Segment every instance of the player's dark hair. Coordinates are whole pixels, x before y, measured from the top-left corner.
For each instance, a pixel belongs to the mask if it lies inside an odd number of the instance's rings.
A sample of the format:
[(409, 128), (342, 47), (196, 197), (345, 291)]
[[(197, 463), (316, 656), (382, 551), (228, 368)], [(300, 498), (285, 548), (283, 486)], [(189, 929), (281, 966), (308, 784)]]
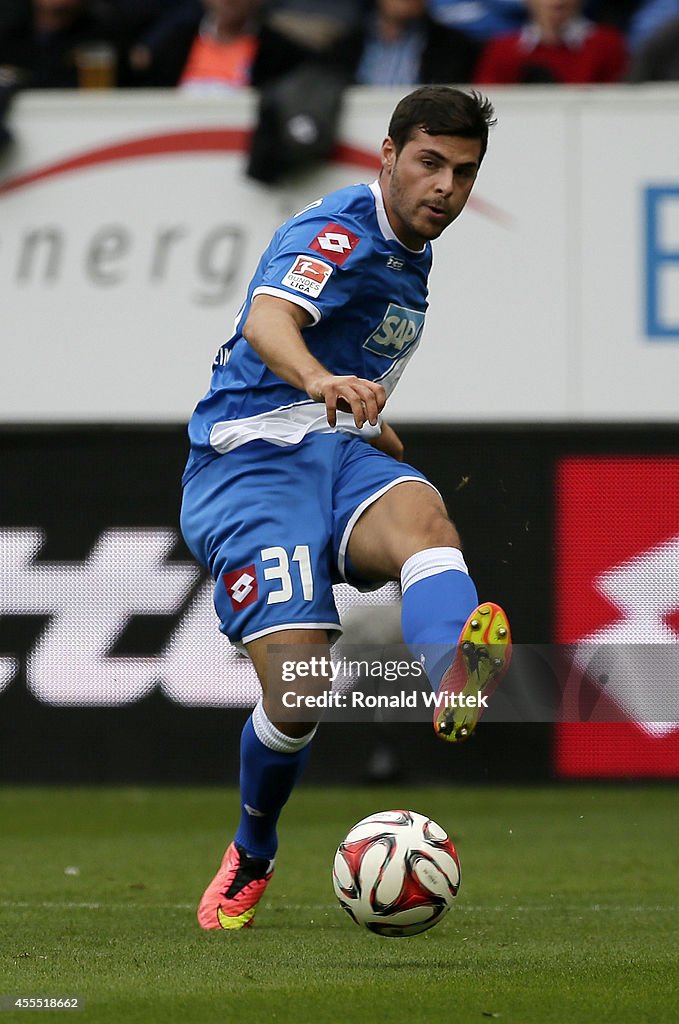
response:
[(452, 87), (441, 85), (427, 85), (419, 88), (402, 99), (397, 105), (392, 115), (388, 130), (397, 154), (419, 128), (431, 135), (450, 135), (481, 140), (480, 163), (486, 153), (489, 128), (496, 123), (494, 108), (487, 98), (476, 92), (467, 93)]

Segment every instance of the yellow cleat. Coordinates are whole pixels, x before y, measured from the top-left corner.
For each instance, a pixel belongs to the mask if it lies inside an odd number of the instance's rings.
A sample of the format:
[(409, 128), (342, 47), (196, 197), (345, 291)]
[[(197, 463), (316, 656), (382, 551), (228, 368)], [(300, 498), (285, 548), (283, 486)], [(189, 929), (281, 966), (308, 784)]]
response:
[(441, 680), (433, 720), (434, 732), (443, 740), (449, 742), (462, 742), (471, 736), (490, 696), (506, 673), (511, 659), (511, 634), (506, 614), (497, 604), (486, 602), (477, 607), (470, 616), (462, 630), (453, 662)]

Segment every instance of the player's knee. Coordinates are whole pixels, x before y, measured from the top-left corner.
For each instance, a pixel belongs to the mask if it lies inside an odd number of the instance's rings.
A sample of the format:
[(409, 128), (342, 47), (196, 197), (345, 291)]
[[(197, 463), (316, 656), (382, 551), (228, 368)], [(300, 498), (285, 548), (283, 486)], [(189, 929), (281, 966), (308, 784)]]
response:
[(401, 538), (396, 559), (397, 567), (399, 574), (406, 560), (420, 552), (435, 548), (453, 548), (462, 549), (462, 544), (458, 531), (443, 508), (439, 510), (435, 507), (418, 517), (417, 522), (412, 523), (406, 535)]
[(438, 542), (431, 546), (446, 546), (462, 549), (462, 542), (459, 534), (455, 526), (450, 519), (446, 518), (442, 520), (434, 532)]
[(419, 530), (416, 538), (418, 546), (416, 550), (422, 550), (433, 547), (453, 547), (458, 548), (462, 547), (460, 536), (455, 526), (448, 516), (444, 509), (432, 508), (429, 513), (419, 525)]
[(291, 721), (285, 718), (281, 718), (272, 722), (275, 728), (280, 732), (292, 739), (299, 739), (309, 736), (314, 730), (318, 723), (317, 720)]
[(329, 683), (309, 686), (306, 680), (299, 680), (293, 683), (288, 683), (271, 688), (264, 701), (266, 714), (278, 730), (289, 737), (298, 738), (308, 735), (313, 730), (332, 703), (333, 697)]
[(280, 665), (273, 679), (269, 677), (265, 700), (265, 710), (270, 719), (280, 731), (291, 737), (300, 737), (308, 734), (333, 704), (332, 683), (332, 663), (327, 650), (306, 648), (295, 652), (295, 657), (285, 658)]

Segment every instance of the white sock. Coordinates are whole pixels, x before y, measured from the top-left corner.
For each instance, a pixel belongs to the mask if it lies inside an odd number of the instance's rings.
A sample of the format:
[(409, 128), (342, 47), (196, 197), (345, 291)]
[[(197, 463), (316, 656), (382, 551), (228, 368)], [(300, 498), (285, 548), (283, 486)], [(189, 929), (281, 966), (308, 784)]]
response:
[(310, 732), (300, 737), (290, 737), (279, 730), (269, 719), (264, 709), (261, 698), (252, 712), (252, 721), (254, 730), (257, 737), (263, 745), (276, 752), (293, 753), (302, 749), (310, 743), (318, 729), (318, 723), (314, 725)]
[(469, 574), (467, 565), (460, 550), (452, 547), (436, 547), (423, 550), (412, 555), (404, 562), (401, 572), (401, 585), (403, 594), (411, 586), (423, 579), (450, 570), (457, 570)]

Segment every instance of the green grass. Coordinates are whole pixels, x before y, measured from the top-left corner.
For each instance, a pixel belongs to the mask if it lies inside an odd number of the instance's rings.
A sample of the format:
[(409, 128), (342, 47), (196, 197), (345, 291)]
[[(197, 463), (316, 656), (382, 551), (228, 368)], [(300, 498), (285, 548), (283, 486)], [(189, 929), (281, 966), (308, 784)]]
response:
[[(207, 789), (10, 789), (0, 795), (0, 994), (82, 996), (88, 1002), (83, 1014), (60, 1013), (60, 1019), (107, 1024), (208, 1024), (231, 1021), (348, 1024), (355, 1022), (479, 1022), (496, 1017), (503, 1024), (666, 1024), (679, 1021), (679, 822), (677, 790), (669, 787), (394, 789), (317, 789), (301, 787), (283, 817), (278, 868), (252, 930), (233, 934), (201, 933), (193, 909), (233, 830), (236, 793)], [(378, 938), (355, 927), (334, 901), (329, 874), (335, 847), (351, 824), (368, 812), (392, 806), (425, 811), (452, 831), (462, 863), (462, 885), (455, 907), (439, 926), (419, 936), (399, 940)], [(0, 1013), (0, 1023), (37, 1018), (34, 1012)], [(37, 1020), (56, 1018), (55, 1012), (38, 1014)]]

